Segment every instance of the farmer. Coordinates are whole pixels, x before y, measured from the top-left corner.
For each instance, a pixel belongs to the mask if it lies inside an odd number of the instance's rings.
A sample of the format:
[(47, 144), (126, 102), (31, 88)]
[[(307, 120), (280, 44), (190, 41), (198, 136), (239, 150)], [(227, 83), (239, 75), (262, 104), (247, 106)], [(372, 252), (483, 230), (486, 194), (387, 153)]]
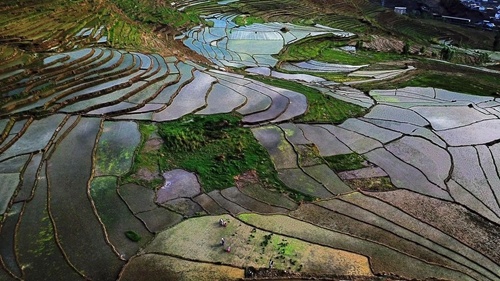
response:
[(270, 258), (269, 265), (269, 269), (272, 269), (274, 264), (273, 260), (271, 259)]
[(220, 226), (223, 226), (225, 222), (222, 218), (220, 218), (219, 223)]
[(220, 241), (221, 246), (224, 246), (225, 243), (225, 239), (223, 238), (221, 238), (221, 243)]

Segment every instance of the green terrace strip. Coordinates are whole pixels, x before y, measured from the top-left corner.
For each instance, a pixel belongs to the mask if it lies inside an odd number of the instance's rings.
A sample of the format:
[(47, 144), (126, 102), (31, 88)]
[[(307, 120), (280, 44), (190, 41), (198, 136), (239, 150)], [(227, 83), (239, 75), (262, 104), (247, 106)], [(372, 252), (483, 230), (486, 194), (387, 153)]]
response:
[(392, 81), (387, 81), (371, 83), (361, 83), (353, 86), (365, 92), (375, 89), (385, 89), (402, 88), (410, 86), (417, 87), (431, 87), (444, 89), (452, 91), (477, 95), (484, 96), (497, 96), (500, 92), (500, 74), (492, 73), (442, 62), (427, 60), (415, 62), (416, 68), (422, 70), (410, 73), (411, 77), (403, 80), (399, 79)]
[(419, 87), (432, 87), (439, 88), (465, 93), (484, 96), (489, 96), (494, 95), (498, 96), (500, 88), (499, 75), (494, 75), (486, 73), (481, 74), (479, 73), (473, 76), (463, 75), (458, 75), (450, 73), (426, 72), (418, 75), (413, 79), (401, 83), (398, 87), (414, 86)]
[(361, 116), (365, 111), (362, 107), (336, 99), (330, 96), (323, 94), (317, 90), (299, 83), (291, 81), (260, 76), (251, 76), (252, 79), (274, 86), (283, 88), (301, 93), (306, 96), (308, 104), (308, 109), (304, 115), (297, 118), (295, 121), (300, 122), (338, 123), (339, 123), (351, 117)]
[(356, 153), (349, 154), (343, 154), (331, 156), (325, 156), (324, 158), (330, 167), (337, 172), (352, 170), (360, 169), (366, 166), (362, 164), (366, 161), (363, 157)]
[(141, 42), (141, 34), (145, 30), (139, 30), (137, 26), (134, 25), (123, 20), (117, 19), (113, 22), (109, 32), (109, 41), (112, 47), (119, 48), (129, 47), (133, 46), (136, 47), (140, 46)]
[(170, 2), (156, 1), (148, 1), (142, 0), (138, 1), (128, 0), (110, 0), (115, 4), (131, 18), (138, 21), (148, 24), (164, 24), (176, 27), (182, 27), (191, 26), (200, 23), (200, 19), (198, 14), (191, 11), (181, 12), (169, 6)]
[(401, 60), (405, 58), (401, 54), (384, 52), (376, 52), (364, 50), (357, 50), (356, 53), (352, 53), (338, 49), (339, 47), (347, 45), (345, 41), (337, 41), (327, 38), (321, 38), (319, 39), (312, 39), (289, 45), (282, 51), (279, 57), (280, 61), (300, 61), (315, 60), (324, 62), (350, 64), (356, 65), (365, 64), (370, 64), (379, 62)]
[[(156, 133), (157, 129), (156, 125), (148, 122), (139, 122), (139, 129), (141, 136), (141, 141), (136, 152), (135, 151), (134, 160), (130, 172), (121, 178), (122, 183), (134, 183), (154, 189), (163, 183), (163, 179), (159, 177), (160, 174), (159, 169), (159, 160), (162, 156), (159, 150), (153, 149), (145, 149), (146, 143), (152, 135)], [(137, 173), (142, 169), (158, 176), (150, 179), (145, 179), (137, 176)]]
[(241, 15), (239, 15), (233, 19), (233, 22), (240, 26), (249, 25), (256, 23), (263, 23), (265, 22), (262, 18), (253, 16)]

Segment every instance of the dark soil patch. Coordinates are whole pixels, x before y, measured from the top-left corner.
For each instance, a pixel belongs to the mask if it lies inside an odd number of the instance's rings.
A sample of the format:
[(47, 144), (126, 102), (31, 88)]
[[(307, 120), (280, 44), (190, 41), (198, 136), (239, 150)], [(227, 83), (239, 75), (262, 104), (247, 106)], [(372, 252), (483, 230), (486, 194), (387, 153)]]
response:
[[(307, 273), (293, 272), (282, 270), (265, 268), (261, 268), (247, 267), (245, 270), (245, 280), (263, 280), (286, 281), (313, 280), (326, 280), (337, 281), (341, 280), (348, 281), (346, 280), (355, 281), (402, 281), (411, 280), (406, 278), (395, 276), (351, 276), (329, 275), (311, 274)], [(436, 281), (440, 279), (428, 278), (426, 279), (410, 279), (413, 281), (425, 280), (426, 281)]]
[(149, 170), (145, 168), (140, 168), (135, 175), (136, 178), (142, 180), (144, 180), (150, 182), (156, 179), (161, 179), (161, 178), (157, 172), (155, 170), (154, 172)]
[(355, 189), (359, 189), (369, 191), (387, 191), (397, 189), (392, 184), (389, 177), (375, 177), (377, 178), (357, 179), (353, 179), (344, 181), (352, 188)]
[(143, 149), (143, 153), (144, 152), (156, 151), (160, 149), (162, 144), (163, 144), (163, 140), (160, 138), (152, 138), (145, 142)]

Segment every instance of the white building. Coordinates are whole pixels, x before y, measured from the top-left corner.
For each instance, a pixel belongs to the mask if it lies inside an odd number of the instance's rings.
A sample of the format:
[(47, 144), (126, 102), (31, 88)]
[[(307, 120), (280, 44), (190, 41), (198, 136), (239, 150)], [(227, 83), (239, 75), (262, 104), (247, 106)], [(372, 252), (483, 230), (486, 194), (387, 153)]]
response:
[(399, 14), (403, 15), (407, 13), (406, 9), (408, 8), (405, 7), (395, 7), (394, 10), (394, 12)]

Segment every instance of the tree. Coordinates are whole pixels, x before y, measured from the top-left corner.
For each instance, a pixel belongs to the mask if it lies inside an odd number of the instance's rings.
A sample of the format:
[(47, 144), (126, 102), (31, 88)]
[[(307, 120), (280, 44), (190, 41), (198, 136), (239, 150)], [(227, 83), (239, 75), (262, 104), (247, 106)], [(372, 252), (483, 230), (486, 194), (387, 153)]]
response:
[(409, 55), (410, 51), (410, 43), (408, 42), (407, 41), (403, 47), (402, 54), (405, 55)]
[(358, 40), (356, 43), (355, 48), (356, 46), (356, 50), (361, 50), (363, 47), (363, 42), (362, 40)]
[(449, 61), (453, 58), (454, 52), (449, 46), (446, 46), (442, 48), (440, 52), (441, 58), (441, 59)]
[(495, 39), (493, 45), (493, 50), (496, 51), (500, 51), (500, 32), (498, 32), (495, 37)]

